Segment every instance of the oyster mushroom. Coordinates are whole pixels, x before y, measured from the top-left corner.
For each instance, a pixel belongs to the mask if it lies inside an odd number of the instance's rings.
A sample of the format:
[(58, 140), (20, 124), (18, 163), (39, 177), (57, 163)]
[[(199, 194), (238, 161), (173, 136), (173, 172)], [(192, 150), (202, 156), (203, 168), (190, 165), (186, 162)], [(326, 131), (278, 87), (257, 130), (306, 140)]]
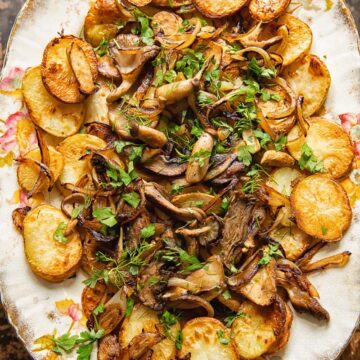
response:
[(185, 98), (191, 94), (195, 90), (200, 86), (200, 81), (195, 78), (193, 79), (183, 80), (164, 85), (156, 89), (156, 97), (165, 105), (172, 104), (181, 100)]
[(196, 142), (194, 145), (192, 150), (191, 159), (188, 163), (185, 178), (188, 183), (195, 183), (199, 182), (204, 179), (207, 173), (209, 166), (209, 160), (214, 144), (214, 140), (212, 136), (208, 133), (204, 132)]
[(103, 338), (99, 341), (98, 354), (97, 360), (108, 360), (115, 359), (119, 358), (120, 352), (120, 347), (117, 336), (115, 335), (108, 335)]
[(173, 177), (182, 175), (186, 169), (186, 163), (181, 163), (178, 158), (171, 158), (164, 155), (159, 155), (150, 159), (143, 163), (143, 167), (148, 170), (156, 174), (164, 176)]
[(131, 34), (120, 34), (110, 43), (109, 50), (109, 54), (116, 61), (116, 66), (122, 77), (122, 82), (120, 86), (109, 94), (107, 98), (107, 102), (113, 102), (117, 100), (127, 92), (135, 82), (140, 74), (144, 66), (147, 61), (156, 57), (160, 50), (158, 46), (154, 45), (150, 46), (139, 46), (140, 40), (138, 36)]
[(196, 219), (200, 221), (205, 217), (205, 213), (201, 209), (194, 207), (183, 208), (179, 208), (172, 204), (159, 190), (157, 184), (153, 183), (145, 183), (145, 194), (148, 199), (163, 208), (169, 211), (175, 215), (179, 219), (185, 221)]
[(160, 131), (147, 126), (136, 124), (138, 123), (132, 123), (130, 129), (130, 133), (133, 138), (140, 140), (144, 142), (148, 145), (153, 148), (162, 148), (167, 142), (167, 138), (164, 133)]

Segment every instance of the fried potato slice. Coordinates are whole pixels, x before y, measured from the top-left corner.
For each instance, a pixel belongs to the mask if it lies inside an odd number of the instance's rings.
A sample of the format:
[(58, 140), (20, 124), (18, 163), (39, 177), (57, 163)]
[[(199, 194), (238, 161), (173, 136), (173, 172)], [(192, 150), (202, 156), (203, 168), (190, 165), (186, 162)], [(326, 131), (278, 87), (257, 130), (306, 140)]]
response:
[(346, 192), (341, 185), (327, 175), (317, 174), (305, 178), (301, 180), (295, 185), (290, 198), (292, 210), (295, 216), (298, 227), (309, 235), (328, 242), (339, 240), (344, 234), (350, 225), (352, 218), (352, 212)]
[[(72, 36), (61, 36), (63, 37), (54, 38), (46, 47), (44, 51), (41, 67), (41, 73), (43, 82), (48, 92), (59, 100), (66, 103), (78, 103), (84, 100), (85, 96), (80, 91), (78, 81), (70, 64), (68, 57), (68, 51), (67, 49), (75, 43), (84, 53), (90, 67), (93, 81), (96, 81), (98, 72), (97, 67), (97, 59), (95, 53), (90, 44), (79, 38)], [(76, 61), (71, 61), (74, 66)]]
[(285, 25), (287, 29), (288, 33), (285, 47), (280, 45), (273, 46), (269, 50), (282, 56), (283, 60), (283, 66), (287, 66), (295, 61), (303, 58), (310, 50), (313, 38), (311, 29), (308, 25), (295, 16), (287, 13), (282, 16), (274, 22), (267, 25), (262, 36), (268, 37), (269, 38), (276, 35), (279, 27)]
[[(17, 177), (20, 187), (27, 191), (32, 190), (39, 176), (40, 172), (39, 167), (33, 167), (26, 163), (20, 163), (17, 169)], [(49, 170), (52, 172), (54, 182), (58, 179), (62, 172), (64, 167), (64, 159), (61, 153), (56, 150), (51, 146), (49, 146), (50, 162)], [(36, 148), (24, 155), (24, 158), (27, 158), (39, 161), (41, 161), (41, 156), (40, 149)], [(41, 190), (43, 190), (49, 185), (45, 183)]]
[[(191, 360), (199, 360), (203, 359), (212, 360), (216, 360), (220, 359), (225, 360), (234, 360), (238, 359), (233, 341), (230, 337), (230, 334), (228, 330), (220, 321), (213, 318), (205, 317), (200, 317), (189, 321), (185, 325), (182, 331), (184, 340), (183, 341), (182, 347), (178, 354), (180, 359), (186, 359), (186, 355), (190, 353)], [(229, 343), (224, 344), (222, 340)]]
[(194, 0), (194, 3), (197, 9), (205, 16), (211, 18), (220, 18), (228, 16), (233, 14), (239, 10), (244, 6), (247, 1), (245, 0), (235, 0), (231, 1), (225, 0)]
[(294, 225), (290, 227), (278, 226), (269, 233), (269, 237), (280, 243), (285, 252), (286, 258), (289, 260), (294, 261), (298, 259), (309, 247), (311, 243), (309, 236), (298, 228), (298, 227)]
[(285, 79), (297, 96), (304, 96), (303, 110), (303, 114), (306, 118), (309, 117), (318, 111), (324, 103), (330, 86), (331, 80), (330, 74), (326, 65), (320, 58), (312, 54), (306, 56), (299, 62), (294, 63), (285, 69), (284, 76)]
[(288, 154), (284, 152), (280, 151), (271, 150), (267, 150), (263, 155), (260, 161), (261, 165), (274, 167), (293, 166), (295, 162), (294, 158), (293, 158)]
[(85, 53), (79, 45), (73, 42), (67, 50), (68, 52), (68, 59), (71, 67), (78, 83), (80, 92), (86, 95), (92, 94), (95, 90), (95, 85), (89, 62), (86, 57)]
[(109, 85), (102, 81), (97, 81), (98, 88), (95, 93), (91, 95), (85, 100), (86, 111), (84, 124), (96, 122), (107, 124), (110, 124), (108, 111), (109, 113), (108, 104), (106, 99), (111, 91)]
[[(120, 346), (122, 349), (129, 345), (132, 339), (143, 332), (156, 333), (160, 331), (164, 334), (162, 326), (158, 317), (158, 313), (141, 304), (136, 304), (130, 316), (125, 318), (120, 330), (119, 337)], [(175, 343), (170, 339), (166, 338), (151, 348), (153, 351), (152, 360), (171, 360), (175, 358), (176, 352)], [(169, 331), (175, 337), (180, 328), (178, 321), (175, 325), (171, 325)]]
[(267, 265), (260, 267), (260, 268), (252, 279), (246, 284), (240, 288), (241, 294), (256, 304), (260, 306), (266, 306), (271, 304), (275, 300), (276, 296), (275, 269), (277, 263), (273, 258)]
[(82, 247), (80, 237), (77, 231), (73, 231), (67, 238), (67, 244), (62, 244), (54, 239), (54, 234), (61, 222), (67, 223), (69, 219), (58, 209), (49, 205), (41, 205), (28, 213), (24, 220), (24, 244), (26, 257), (33, 272), (40, 277), (51, 282), (59, 282), (68, 278), (74, 274), (79, 267), (82, 251)]
[(88, 161), (85, 159), (79, 160), (85, 154), (87, 150), (97, 150), (105, 147), (106, 145), (105, 141), (95, 136), (87, 134), (77, 134), (67, 138), (58, 145), (57, 149), (64, 157), (65, 162), (64, 165), (64, 169), (60, 177), (60, 182), (63, 184), (75, 184), (81, 177), (83, 175), (89, 171), (88, 165)]
[(350, 171), (354, 156), (353, 148), (348, 134), (339, 126), (335, 123), (322, 118), (312, 118), (309, 120), (310, 126), (307, 133), (305, 142), (309, 145), (315, 155), (318, 159), (323, 161), (326, 171), (330, 173), (330, 175), (336, 179), (344, 176)]
[(273, 305), (269, 307), (261, 307), (249, 301), (244, 302), (240, 307), (240, 311), (243, 315), (243, 316), (236, 318), (231, 327), (233, 337), (237, 352), (242, 359), (255, 359), (268, 352), (272, 346), (276, 344), (277, 338), (281, 333), (285, 323), (286, 314), (284, 304), (284, 302), (277, 296), (277, 302)]
[(251, 16), (255, 19), (262, 22), (268, 22), (272, 21), (278, 17), (283, 13), (284, 13), (290, 2), (290, 0), (251, 0), (249, 7), (249, 11)]
[(152, 5), (162, 7), (172, 7), (172, 8), (184, 6), (192, 4), (192, 0), (152, 0)]
[(96, 47), (104, 40), (109, 40), (115, 37), (117, 33), (119, 28), (117, 22), (121, 21), (122, 15), (117, 5), (115, 0), (97, 0), (92, 2), (91, 6), (85, 18), (84, 27), (84, 37), (92, 46)]
[(301, 148), (305, 142), (312, 150), (315, 156), (318, 160), (323, 161), (325, 169), (333, 178), (337, 179), (343, 177), (350, 171), (354, 157), (353, 148), (349, 136), (340, 126), (335, 123), (320, 117), (316, 117), (308, 119), (309, 125), (306, 136), (306, 138), (301, 132), (298, 126), (295, 126), (290, 132), (288, 137), (289, 141), (286, 148), (295, 159), (299, 160), (301, 156)]
[(30, 115), (35, 124), (50, 134), (59, 137), (64, 137), (72, 135), (77, 132), (80, 128), (84, 118), (84, 104), (65, 104), (57, 100), (49, 94), (43, 84), (41, 76), (41, 70), (39, 66), (28, 70), (24, 76), (22, 86), (25, 102)]
[(297, 169), (289, 167), (282, 167), (277, 169), (271, 173), (268, 181), (267, 185), (273, 188), (278, 192), (286, 196), (290, 196), (291, 192), (292, 192), (293, 182), (297, 179), (303, 175)]

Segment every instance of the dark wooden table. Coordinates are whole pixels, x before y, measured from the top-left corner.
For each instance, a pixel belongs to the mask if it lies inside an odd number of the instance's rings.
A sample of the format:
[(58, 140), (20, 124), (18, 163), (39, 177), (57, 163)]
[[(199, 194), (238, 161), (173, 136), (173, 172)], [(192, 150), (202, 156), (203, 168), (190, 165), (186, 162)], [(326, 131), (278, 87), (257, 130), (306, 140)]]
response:
[[(0, 303), (0, 360), (32, 360), (23, 346), (22, 343), (18, 340), (15, 332), (9, 324), (5, 313)], [(7, 40), (15, 17), (25, 0), (0, 0), (0, 68), (1, 68)], [(354, 334), (352, 341), (345, 351), (340, 360), (360, 360), (360, 330)], [(359, 29), (360, 27), (360, 0), (348, 0), (349, 6), (352, 12)]]

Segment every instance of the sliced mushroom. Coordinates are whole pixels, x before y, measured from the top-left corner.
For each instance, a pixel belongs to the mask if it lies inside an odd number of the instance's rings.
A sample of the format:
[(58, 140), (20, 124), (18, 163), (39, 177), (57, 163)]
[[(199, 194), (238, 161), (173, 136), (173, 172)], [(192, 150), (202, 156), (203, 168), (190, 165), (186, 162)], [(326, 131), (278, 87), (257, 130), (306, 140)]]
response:
[(301, 278), (302, 276), (300, 270), (297, 274), (295, 270), (288, 267), (280, 267), (276, 272), (276, 279), (277, 285), (283, 287), (287, 292), (290, 300), (293, 306), (297, 311), (302, 312), (307, 312), (315, 317), (320, 320), (329, 320), (330, 318), (329, 314), (321, 305), (316, 298), (310, 295), (309, 291), (306, 287), (307, 283), (304, 283)]
[(196, 142), (193, 147), (191, 157), (192, 155), (192, 159), (188, 162), (186, 173), (186, 181), (191, 184), (199, 182), (204, 179), (208, 170), (209, 166), (209, 160), (214, 144), (214, 140), (210, 134), (204, 132)]
[(181, 163), (178, 158), (170, 158), (164, 155), (158, 155), (143, 163), (143, 167), (151, 171), (156, 174), (164, 176), (173, 177), (182, 175), (186, 169), (186, 163)]
[(151, 351), (151, 348), (157, 344), (165, 338), (165, 336), (159, 333), (151, 332), (142, 332), (142, 333), (134, 337), (129, 344), (127, 348), (123, 349), (121, 352), (121, 359), (126, 360), (138, 360), (143, 359), (143, 356), (146, 356), (148, 351)]
[(135, 82), (140, 74), (144, 66), (147, 61), (156, 57), (160, 50), (160, 47), (154, 45), (150, 46), (139, 46), (140, 42), (140, 38), (138, 36), (131, 34), (120, 34), (110, 43), (109, 50), (110, 56), (115, 60), (118, 69), (122, 77), (122, 82), (120, 86), (109, 94), (108, 99), (107, 97), (108, 102), (113, 102), (117, 100), (127, 92)]
[(163, 85), (156, 89), (156, 96), (163, 104), (167, 105), (172, 104), (181, 100), (185, 98), (191, 94), (195, 90), (199, 87), (200, 83), (199, 79), (187, 79), (189, 80), (184, 80)]
[(154, 183), (145, 183), (145, 194), (148, 199), (153, 202), (165, 209), (173, 213), (178, 219), (185, 221), (189, 220), (196, 219), (200, 221), (205, 217), (205, 213), (200, 209), (195, 207), (181, 208), (181, 209), (172, 204), (158, 189), (158, 185)]
[(99, 342), (97, 360), (111, 360), (118, 359), (120, 355), (120, 347), (118, 339), (116, 335), (109, 335), (102, 338)]
[(327, 257), (311, 263), (309, 263), (301, 267), (302, 272), (310, 272), (332, 268), (341, 267), (345, 266), (348, 262), (350, 258), (352, 252), (346, 251), (343, 252), (332, 256)]
[(115, 63), (114, 59), (107, 55), (98, 58), (98, 70), (101, 75), (109, 79), (117, 80), (121, 80), (121, 76), (115, 64)]
[(220, 212), (221, 202), (221, 198), (218, 199), (213, 195), (208, 194), (200, 192), (190, 192), (188, 193), (179, 195), (172, 197), (172, 203), (179, 208), (196, 207), (203, 209), (207, 213), (213, 213), (217, 214)]
[(164, 133), (160, 131), (147, 126), (136, 124), (138, 123), (132, 123), (130, 127), (130, 132), (131, 136), (146, 143), (148, 145), (153, 148), (162, 148), (167, 142), (167, 138)]
[(168, 302), (168, 306), (171, 308), (184, 309), (191, 309), (200, 308), (200, 307), (205, 309), (209, 317), (213, 317), (215, 313), (213, 308), (209, 301), (204, 300), (202, 297), (193, 295), (184, 295), (179, 297), (175, 300)]
[(286, 153), (281, 151), (269, 150), (268, 149), (263, 155), (260, 161), (261, 165), (275, 167), (292, 167), (295, 163), (295, 161), (293, 157)]
[(219, 164), (212, 167), (207, 173), (204, 179), (204, 181), (208, 181), (213, 179), (217, 177), (226, 171), (234, 161), (236, 159), (236, 155), (234, 154), (228, 154), (230, 155), (226, 155), (225, 160)]
[(250, 248), (254, 247), (254, 237), (258, 232), (265, 218), (265, 210), (260, 202), (255, 197), (241, 194), (235, 191), (230, 206), (224, 219), (223, 238), (220, 245), (222, 255), (225, 266), (229, 269), (231, 269), (232, 265), (237, 264), (243, 253), (247, 252)]
[(207, 231), (199, 235), (198, 238), (200, 244), (205, 247), (212, 247), (217, 245), (220, 240), (220, 235), (222, 227), (222, 223), (220, 221), (217, 216), (209, 216), (202, 224), (205, 226), (202, 228), (207, 228)]

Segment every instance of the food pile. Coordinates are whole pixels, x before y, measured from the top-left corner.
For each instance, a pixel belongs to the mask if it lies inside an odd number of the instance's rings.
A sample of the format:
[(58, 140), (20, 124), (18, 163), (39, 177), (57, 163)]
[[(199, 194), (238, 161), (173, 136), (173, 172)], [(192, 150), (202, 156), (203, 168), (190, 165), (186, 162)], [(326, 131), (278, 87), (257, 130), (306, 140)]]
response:
[[(287, 10), (289, 0), (266, 1), (188, 0), (97, 0), (92, 3), (84, 22), (83, 37), (62, 34), (47, 45), (40, 66), (28, 69), (23, 80), (23, 95), (37, 135), (38, 147), (18, 158), (18, 183), (31, 200), (31, 206), (14, 210), (13, 220), (24, 238), (26, 256), (33, 273), (50, 282), (60, 282), (73, 276), (80, 267), (88, 274), (81, 300), (90, 335), (88, 339), (67, 336), (54, 338), (54, 352), (66, 354), (78, 347), (79, 359), (89, 358), (94, 342), (99, 340), (98, 359), (192, 359), (254, 359), (277, 352), (288, 343), (294, 311), (308, 313), (320, 320), (329, 321), (329, 314), (319, 301), (319, 294), (306, 275), (324, 268), (344, 266), (351, 255), (347, 251), (315, 262), (313, 256), (329, 242), (340, 240), (350, 225), (352, 213), (347, 196), (338, 181), (346, 176), (352, 167), (353, 151), (349, 137), (338, 125), (322, 117), (321, 113), (330, 85), (330, 74), (323, 60), (310, 53), (312, 33), (308, 25)], [(61, 202), (56, 202), (56, 193), (61, 194)]]

